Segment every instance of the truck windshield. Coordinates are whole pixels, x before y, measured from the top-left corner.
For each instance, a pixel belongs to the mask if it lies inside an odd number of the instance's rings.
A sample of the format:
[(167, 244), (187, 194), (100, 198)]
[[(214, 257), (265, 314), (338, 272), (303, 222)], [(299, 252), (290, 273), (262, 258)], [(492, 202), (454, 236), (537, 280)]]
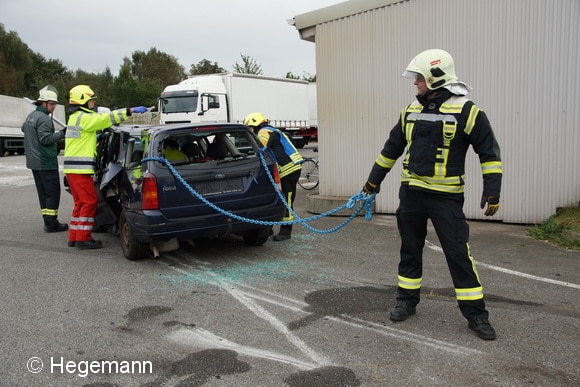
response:
[(198, 100), (198, 96), (197, 92), (193, 93), (181, 94), (173, 93), (163, 93), (161, 96), (161, 113), (182, 113), (195, 112), (197, 107)]

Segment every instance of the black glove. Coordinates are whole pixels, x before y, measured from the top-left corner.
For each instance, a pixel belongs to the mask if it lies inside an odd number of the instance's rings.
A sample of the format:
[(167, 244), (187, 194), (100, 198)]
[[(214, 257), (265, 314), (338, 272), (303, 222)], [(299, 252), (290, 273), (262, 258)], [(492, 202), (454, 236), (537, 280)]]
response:
[(487, 202), (487, 208), (484, 214), (487, 216), (492, 216), (498, 212), (500, 206), (499, 201), (499, 196), (487, 196), (483, 195), (481, 200), (480, 207), (482, 210), (485, 206)]
[(380, 189), (380, 186), (377, 184), (372, 183), (369, 181), (367, 181), (363, 188), (363, 192), (367, 194), (379, 193)]

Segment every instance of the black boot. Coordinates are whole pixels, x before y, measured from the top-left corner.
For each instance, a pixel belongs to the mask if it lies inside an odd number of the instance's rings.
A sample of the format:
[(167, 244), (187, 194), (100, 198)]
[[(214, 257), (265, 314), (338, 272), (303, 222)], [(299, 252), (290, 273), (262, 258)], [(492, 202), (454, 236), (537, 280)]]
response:
[(390, 319), (397, 322), (406, 320), (410, 316), (416, 314), (416, 307), (409, 302), (401, 301), (397, 301), (395, 308), (390, 312)]
[(53, 216), (45, 215), (43, 216), (45, 225), (44, 227), (44, 231), (47, 232), (60, 232), (67, 231), (69, 226), (65, 223), (61, 223), (58, 221), (56, 216)]
[(273, 236), (273, 240), (276, 241), (283, 241), (291, 239), (292, 226), (281, 226), (279, 234)]
[(90, 239), (92, 240), (78, 242), (80, 241), (75, 242), (75, 245), (77, 249), (82, 249), (80, 250), (89, 249), (97, 249), (102, 247), (102, 242), (98, 240)]
[(478, 337), (484, 340), (495, 340), (496, 334), (494, 329), (489, 322), (487, 318), (476, 318), (472, 320), (469, 320), (468, 327), (474, 331)]

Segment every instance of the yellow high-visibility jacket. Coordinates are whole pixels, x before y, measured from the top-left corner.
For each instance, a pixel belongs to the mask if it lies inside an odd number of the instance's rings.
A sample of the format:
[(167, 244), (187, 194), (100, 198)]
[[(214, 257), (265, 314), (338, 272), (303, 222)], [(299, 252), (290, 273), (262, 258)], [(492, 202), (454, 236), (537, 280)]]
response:
[(125, 108), (103, 113), (98, 113), (83, 107), (73, 106), (73, 111), (68, 120), (65, 138), (64, 163), (64, 174), (94, 174), (96, 165), (97, 137), (97, 131), (106, 129), (114, 125), (118, 125), (128, 117), (128, 109)]

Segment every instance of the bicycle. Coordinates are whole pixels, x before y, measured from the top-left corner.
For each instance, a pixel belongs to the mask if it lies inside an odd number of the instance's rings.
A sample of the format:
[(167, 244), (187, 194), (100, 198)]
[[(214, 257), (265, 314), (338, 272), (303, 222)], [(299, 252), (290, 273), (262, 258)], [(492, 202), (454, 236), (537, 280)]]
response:
[(317, 159), (313, 158), (305, 158), (301, 166), (302, 166), (301, 175), (298, 181), (300, 187), (306, 190), (311, 190), (315, 188), (319, 185), (319, 163)]

